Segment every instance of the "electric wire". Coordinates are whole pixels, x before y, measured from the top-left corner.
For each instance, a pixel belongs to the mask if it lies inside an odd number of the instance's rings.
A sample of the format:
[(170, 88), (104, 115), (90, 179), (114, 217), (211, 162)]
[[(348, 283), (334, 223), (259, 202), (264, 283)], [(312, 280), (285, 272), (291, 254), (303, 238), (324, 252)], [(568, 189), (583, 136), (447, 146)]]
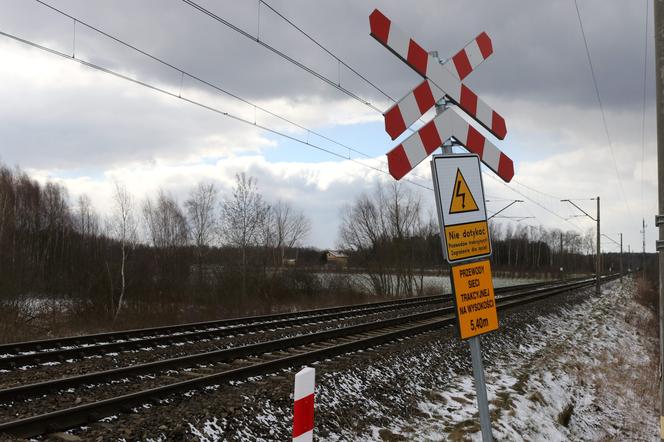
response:
[[(369, 85), (379, 92), (393, 103), (397, 103), (397, 100), (391, 96), (366, 77), (344, 61), (312, 36), (265, 1), (263, 0), (259, 0), (258, 3), (259, 9), (261, 4), (264, 5), (272, 11), (279, 17), (299, 32), (329, 55), (336, 60), (339, 65), (339, 69), (341, 69), (341, 65), (345, 66), (348, 70), (352, 72)], [(409, 127), (405, 129), (412, 133), (416, 132), (419, 128), (415, 129)], [(426, 123), (421, 116), (415, 121), (425, 124)], [(339, 72), (339, 79), (337, 85), (341, 87), (341, 75)]]
[[(266, 43), (255, 38), (245, 31), (244, 31), (191, 0), (182, 0), (183, 2), (216, 20), (234, 30), (238, 32), (242, 35), (262, 45), (291, 62), (295, 62), (291, 58), (282, 53)], [(259, 4), (262, 3), (280, 17), (339, 62), (343, 64), (378, 90), (391, 100), (396, 101), (360, 74), (354, 69), (346, 64), (338, 57), (317, 41), (293, 22), (263, 0), (259, 0)], [(308, 72), (313, 73), (313, 69), (307, 67), (298, 62), (294, 63)], [(319, 77), (324, 81), (334, 87), (339, 86), (331, 80)], [(383, 113), (374, 106), (370, 106), (379, 113)], [(544, 194), (544, 193), (531, 188), (531, 190)], [(525, 197), (534, 202), (535, 201), (526, 196)], [(536, 204), (542, 207), (542, 205), (536, 202)], [(521, 185), (525, 187), (529, 186)]]
[(551, 210), (542, 204), (530, 197), (526, 194), (513, 187), (509, 186), (501, 180), (495, 177), (491, 174), (483, 173), (484, 176), (487, 176), (496, 181), (500, 183), (512, 191), (532, 202), (534, 204), (558, 218), (566, 222), (572, 226), (577, 230), (582, 232), (582, 229), (577, 225), (571, 222), (567, 219), (561, 216), (555, 212)]
[(339, 63), (344, 66), (384, 96), (393, 102), (397, 101), (396, 100), (362, 74), (342, 60), (319, 42), (301, 28), (264, 0), (259, 0), (259, 6), (261, 3), (264, 5), (308, 39), (332, 57)]
[(41, 0), (34, 0), (38, 3), (94, 31), (165, 66), (177, 71), (181, 74), (208, 86), (215, 90), (246, 104), (250, 106), (309, 133), (317, 136), (335, 144), (341, 147), (370, 159), (375, 158), (346, 144), (340, 142), (304, 126), (278, 114), (249, 100), (245, 99), (234, 93), (215, 84), (201, 78), (152, 54), (137, 47), (75, 17)]
[[(345, 160), (362, 166), (383, 174), (389, 175), (389, 172), (375, 167), (352, 158), (348, 158), (338, 153), (312, 143), (297, 138), (277, 130), (260, 124), (200, 102), (179, 95), (157, 86), (90, 62), (42, 45), (0, 30), (1, 35), (27, 45), (78, 63), (85, 66), (133, 83), (174, 98), (178, 99), (224, 116), (234, 120), (266, 131), (302, 144)], [(409, 183), (425, 189), (432, 190), (431, 188), (415, 182), (408, 180)]]
[[(295, 122), (264, 107), (242, 97), (234, 93), (185, 70), (129, 43), (73, 16), (41, 0), (34, 0), (38, 3), (74, 21), (130, 49), (180, 73), (182, 75), (182, 79), (186, 76), (203, 84), (213, 89), (274, 117), (284, 122), (294, 126), (310, 134), (314, 135), (350, 151), (363, 156), (368, 159), (382, 161), (358, 149), (329, 137), (321, 133)], [(352, 158), (336, 153), (334, 155), (344, 159), (350, 160)], [(424, 179), (414, 174), (410, 174), (415, 178)], [(416, 185), (432, 190), (429, 186)], [(71, 58), (76, 58), (74, 53)]]
[[(182, 83), (185, 75), (190, 78), (208, 86), (215, 90), (231, 97), (267, 114), (307, 132), (339, 146), (352, 152), (383, 164), (385, 160), (377, 158), (348, 145), (348, 144), (340, 142), (312, 129), (306, 127), (255, 103), (243, 98), (236, 94), (215, 84), (185, 70), (129, 43), (73, 16), (41, 0), (34, 0), (38, 3), (74, 21), (74, 24), (78, 23), (110, 39), (155, 61), (180, 73)], [(424, 178), (411, 172), (412, 177), (423, 180)], [(386, 95), (390, 100), (395, 100)], [(343, 158), (350, 159), (350, 156)]]
[(511, 183), (516, 184), (525, 188), (529, 190), (540, 194), (547, 197), (558, 200), (562, 199), (562, 198), (536, 189), (530, 186), (524, 184), (520, 182), (515, 179), (514, 178), (511, 182)]
[(623, 199), (626, 204), (628, 211), (632, 212), (627, 198), (624, 189), (621, 177), (619, 173), (611, 139), (605, 114), (604, 108), (599, 90), (594, 68), (582, 20), (577, 0), (573, 0), (576, 10), (578, 20), (585, 47), (586, 54), (590, 69), (594, 87), (600, 110), (602, 121), (613, 163), (616, 175), (618, 179), (619, 185)]
[(377, 107), (369, 101), (363, 98), (344, 87), (340, 83), (333, 80), (300, 62), (296, 60), (282, 51), (263, 41), (258, 36), (254, 36), (242, 29), (195, 2), (191, 0), (181, 0), (181, 1), (222, 24), (235, 31), (241, 35), (253, 41), (312, 75), (354, 99), (382, 114), (382, 110)]

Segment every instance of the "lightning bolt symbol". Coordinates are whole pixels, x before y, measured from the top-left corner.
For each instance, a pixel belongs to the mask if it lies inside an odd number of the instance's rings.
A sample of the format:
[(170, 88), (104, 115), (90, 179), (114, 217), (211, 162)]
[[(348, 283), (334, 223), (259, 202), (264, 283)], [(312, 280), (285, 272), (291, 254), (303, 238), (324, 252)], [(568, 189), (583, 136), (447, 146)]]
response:
[(456, 184), (455, 196), (457, 197), (461, 197), (462, 199), (462, 208), (465, 208), (465, 192), (461, 192), (461, 180), (458, 180)]

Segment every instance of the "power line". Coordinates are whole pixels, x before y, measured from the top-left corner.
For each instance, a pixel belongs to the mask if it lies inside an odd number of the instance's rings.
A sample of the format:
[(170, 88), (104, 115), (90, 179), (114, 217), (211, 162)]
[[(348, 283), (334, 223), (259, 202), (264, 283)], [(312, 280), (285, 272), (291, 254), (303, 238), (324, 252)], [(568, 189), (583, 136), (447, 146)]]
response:
[[(345, 66), (389, 99), (394, 102), (393, 98), (353, 68), (347, 64), (296, 24), (270, 5), (264, 0), (259, 0), (259, 5), (262, 3), (271, 10), (278, 16), (294, 28), (336, 60)], [(191, 0), (182, 0), (183, 2), (236, 31), (242, 35), (260, 44), (289, 61), (293, 62), (292, 59), (266, 43), (244, 31)], [(556, 199), (561, 199), (537, 190), (523, 184), (516, 183), (531, 190)], [(306, 71), (312, 73), (313, 69), (307, 67), (296, 61), (296, 65), (302, 68)], [(329, 79), (318, 77), (329, 84), (335, 87), (339, 86)], [(383, 112), (374, 106), (369, 106), (381, 114)]]
[(529, 186), (522, 183), (521, 183), (515, 179), (514, 178), (511, 182), (515, 184), (519, 185), (527, 189), (540, 194), (547, 197), (559, 200), (561, 198), (551, 194), (541, 191)]
[[(387, 98), (394, 104), (397, 100), (388, 94), (382, 89), (376, 85), (362, 74), (342, 60), (330, 50), (293, 22), (273, 7), (263, 0), (259, 0), (258, 4), (259, 8), (259, 21), (260, 19), (260, 5), (263, 4), (275, 13), (279, 17), (303, 35), (337, 61), (339, 68), (339, 73), (338, 86), (341, 86), (341, 81), (340, 66), (342, 65), (352, 72)], [(416, 129), (409, 127), (405, 130), (415, 133)], [(426, 123), (421, 116), (416, 120), (424, 124)], [(376, 110), (382, 114), (382, 111), (372, 108)]]
[(551, 214), (573, 226), (578, 231), (582, 232), (582, 229), (577, 225), (571, 222), (543, 205), (522, 192), (513, 187), (509, 186), (502, 181), (490, 174), (483, 173), (484, 176), (488, 176), (492, 179), (500, 183), (512, 191), (518, 194)]
[[(364, 163), (358, 160), (346, 157), (338, 153), (307, 141), (301, 140), (285, 133), (254, 122), (233, 114), (205, 104), (192, 99), (187, 98), (162, 88), (137, 79), (91, 62), (83, 60), (72, 55), (53, 49), (0, 30), (0, 35), (4, 36), (27, 45), (78, 63), (85, 66), (133, 83), (163, 94), (189, 103), (232, 119), (255, 127), (302, 144), (337, 157), (357, 164), (389, 176), (389, 172)], [(423, 185), (407, 179), (409, 183), (428, 190), (434, 190), (429, 187)]]
[(266, 113), (280, 120), (335, 144), (341, 147), (370, 159), (375, 158), (346, 144), (333, 139), (293, 121), (255, 103), (241, 97), (234, 93), (215, 84), (201, 78), (156, 56), (110, 34), (94, 26), (82, 21), (51, 5), (41, 0), (35, 0), (35, 1), (52, 10), (100, 34), (157, 62), (178, 72), (183, 76), (186, 76), (214, 89), (215, 90), (244, 103), (256, 109)]
[[(372, 160), (382, 161), (347, 144), (340, 142), (310, 128), (306, 127), (272, 111), (223, 88), (183, 69), (129, 43), (90, 24), (83, 21), (41, 0), (34, 0), (38, 3), (72, 20), (76, 23), (80, 24), (106, 37), (155, 61), (180, 73), (182, 81), (185, 75), (190, 78), (199, 82), (213, 89), (237, 100), (278, 119), (284, 122), (292, 125), (304, 131), (308, 134), (314, 135), (343, 148)], [(351, 159), (349, 154), (348, 157), (334, 153), (342, 159)], [(413, 177), (423, 179), (422, 177), (412, 174)], [(71, 58), (76, 58), (74, 51)], [(430, 189), (428, 186), (423, 187)]]
[(241, 35), (253, 41), (293, 64), (312, 75), (318, 78), (333, 87), (374, 110), (382, 114), (382, 110), (377, 107), (367, 100), (362, 98), (353, 92), (342, 86), (339, 78), (337, 82), (331, 79), (300, 62), (278, 49), (261, 40), (258, 35), (254, 36), (210, 11), (202, 6), (191, 0), (181, 0), (186, 4), (235, 31)]
[(263, 4), (278, 16), (302, 34), (308, 39), (332, 57), (339, 63), (344, 66), (391, 101), (395, 102), (396, 100), (355, 69), (342, 60), (319, 42), (289, 19), (265, 1), (263, 0), (259, 0), (259, 4)]
[(607, 139), (614, 167), (621, 191), (623, 199), (627, 206), (629, 212), (631, 212), (630, 206), (626, 196), (618, 169), (610, 136), (604, 109), (599, 90), (594, 68), (593, 66), (589, 48), (581, 17), (577, 0), (574, 0), (574, 2), (581, 31), (585, 47), (587, 57), (590, 68), (591, 74), (596, 95), (600, 109), (603, 125)]

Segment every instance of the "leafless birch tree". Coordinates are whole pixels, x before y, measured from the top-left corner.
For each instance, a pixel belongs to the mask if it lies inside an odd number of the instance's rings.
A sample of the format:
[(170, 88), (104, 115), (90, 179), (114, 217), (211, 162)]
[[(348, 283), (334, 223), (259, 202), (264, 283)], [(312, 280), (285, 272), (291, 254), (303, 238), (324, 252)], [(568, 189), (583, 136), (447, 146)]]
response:
[(120, 277), (121, 277), (120, 290), (120, 294), (114, 318), (117, 319), (123, 304), (126, 291), (126, 276), (125, 271), (129, 251), (133, 248), (137, 239), (137, 223), (135, 213), (135, 208), (133, 198), (127, 189), (125, 185), (115, 180), (114, 184), (113, 203), (113, 212), (109, 224), (111, 235), (120, 242), (121, 248)]
[(231, 195), (223, 199), (221, 209), (220, 233), (225, 242), (230, 245), (239, 248), (241, 253), (242, 283), (242, 295), (246, 297), (247, 253), (249, 248), (256, 245), (260, 237), (269, 208), (258, 191), (255, 179), (248, 177), (243, 173), (236, 175), (236, 183)]

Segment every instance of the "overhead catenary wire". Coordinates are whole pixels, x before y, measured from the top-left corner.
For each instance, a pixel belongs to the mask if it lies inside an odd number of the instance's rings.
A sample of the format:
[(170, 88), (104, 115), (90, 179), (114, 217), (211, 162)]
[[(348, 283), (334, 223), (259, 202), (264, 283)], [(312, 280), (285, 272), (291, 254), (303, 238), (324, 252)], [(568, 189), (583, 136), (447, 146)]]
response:
[(621, 177), (618, 169), (613, 147), (609, 131), (604, 108), (600, 93), (587, 39), (584, 28), (577, 0), (574, 0), (574, 3), (587, 57), (596, 96), (599, 106), (603, 125), (609, 148), (613, 163), (614, 168), (618, 181), (622, 197), (630, 213), (631, 211), (630, 205), (625, 193)]
[[(237, 32), (246, 38), (251, 40), (267, 49), (308, 73), (318, 78), (329, 85), (337, 89), (382, 115), (383, 111), (369, 101), (363, 98), (346, 88), (341, 83), (341, 66), (344, 66), (395, 104), (396, 100), (364, 75), (348, 64), (326, 47), (281, 13), (264, 1), (259, 0), (258, 5), (258, 27), (256, 37), (209, 10), (197, 3), (191, 0), (180, 0), (188, 5)], [(310, 67), (288, 55), (284, 52), (280, 50), (260, 39), (260, 4), (266, 5), (265, 6), (337, 61), (339, 69), (337, 82)], [(411, 132), (416, 131), (409, 127), (406, 129)], [(424, 122), (420, 116), (419, 121)]]
[[(185, 75), (186, 76), (214, 89), (215, 90), (268, 114), (284, 122), (292, 125), (335, 144), (343, 148), (368, 158), (372, 159), (373, 157), (349, 145), (340, 142), (314, 130), (295, 122), (264, 107), (242, 97), (218, 85), (204, 79), (160, 58), (94, 26), (79, 19), (41, 0), (34, 0), (38, 3), (92, 30), (96, 32), (165, 66), (177, 71), (182, 75), (181, 80), (181, 86)], [(72, 58), (76, 58), (74, 54)]]
[[(140, 48), (77, 18), (41, 0), (34, 0), (38, 3), (74, 21), (74, 22), (84, 26), (136, 52), (180, 73), (181, 74), (180, 91), (177, 97), (181, 99), (182, 87), (182, 83), (185, 76), (197, 81), (213, 89), (276, 118), (310, 134), (314, 135), (352, 152), (371, 160), (376, 160), (376, 158), (358, 149), (347, 144), (334, 139), (285, 117), (258, 104), (242, 97), (218, 85), (204, 79)], [(416, 183), (411, 180), (406, 181), (429, 190), (433, 190), (432, 188)], [(335, 152), (334, 155), (347, 160), (353, 160), (348, 157)], [(386, 171), (372, 166), (372, 168), (387, 173)], [(304, 144), (315, 146), (307, 140)], [(291, 139), (295, 141), (296, 137), (288, 136)], [(74, 54), (70, 57), (78, 60)], [(416, 178), (424, 179), (416, 175), (412, 175)], [(252, 124), (256, 125), (254, 120)]]
[(300, 27), (264, 0), (258, 0), (259, 7), (261, 3), (294, 28), (325, 52), (336, 60), (339, 64), (344, 66), (388, 99), (395, 102), (396, 100), (361, 73), (341, 59)]
[[(78, 63), (85, 66), (133, 83), (163, 94), (189, 103), (232, 119), (255, 127), (302, 144), (337, 157), (354, 163), (383, 174), (389, 174), (389, 172), (375, 167), (352, 158), (348, 158), (338, 153), (312, 143), (300, 139), (277, 130), (254, 122), (233, 114), (177, 94), (162, 88), (137, 79), (113, 70), (79, 58), (75, 58), (71, 55), (22, 38), (10, 33), (0, 31), (1, 35), (27, 45)], [(432, 190), (432, 189), (419, 183), (412, 181), (408, 181), (409, 183), (425, 189)]]
[(191, 0), (181, 0), (181, 1), (238, 33), (246, 38), (251, 40), (310, 74), (316, 77), (354, 99), (382, 114), (382, 110), (369, 101), (361, 97), (338, 83), (290, 56), (282, 51), (267, 43), (259, 38), (242, 29), (216, 14), (195, 2)]
[(514, 179), (510, 182), (512, 183), (521, 186), (529, 190), (540, 194), (547, 197), (558, 200), (561, 199), (560, 197), (541, 191), (530, 186), (524, 184), (515, 179)]
[[(185, 70), (117, 37), (75, 17), (49, 4), (42, 0), (34, 0), (38, 3), (65, 17), (73, 20), (74, 24), (78, 23), (94, 31), (167, 67), (177, 71), (181, 74), (180, 89), (180, 95), (185, 76), (197, 81), (213, 89), (250, 106), (254, 108), (254, 111), (259, 110), (297, 128), (307, 132), (307, 141), (310, 134), (314, 135), (352, 152), (370, 159), (384, 163), (385, 160), (381, 160), (345, 143), (341, 142), (314, 130), (297, 123), (292, 120), (240, 96), (220, 86), (202, 78)], [(424, 178), (415, 174), (410, 175), (417, 179), (423, 180)], [(426, 188), (432, 190), (429, 186), (423, 186)], [(376, 107), (375, 111), (381, 112)], [(75, 35), (74, 37), (74, 48), (75, 46)], [(350, 159), (350, 156), (343, 158)]]
[(508, 186), (501, 180), (495, 177), (491, 174), (482, 174), (489, 177), (495, 181), (499, 182), (510, 190), (525, 198), (542, 209), (548, 212), (561, 220), (566, 222), (572, 226), (577, 230), (582, 232), (582, 229), (577, 225), (571, 222), (555, 212), (551, 210), (526, 194), (520, 191), (513, 187)]

